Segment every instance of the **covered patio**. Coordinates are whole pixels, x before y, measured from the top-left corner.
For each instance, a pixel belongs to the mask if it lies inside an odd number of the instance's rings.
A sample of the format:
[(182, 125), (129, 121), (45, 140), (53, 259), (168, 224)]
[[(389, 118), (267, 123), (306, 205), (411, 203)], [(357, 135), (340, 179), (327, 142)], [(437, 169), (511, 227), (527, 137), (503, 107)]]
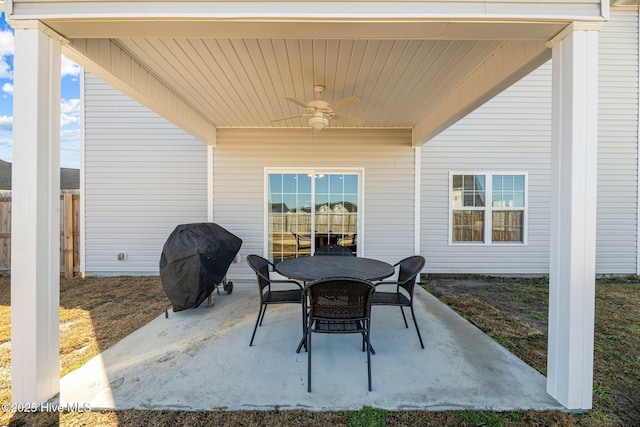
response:
[(416, 291), (416, 314), (425, 342), (425, 350), (421, 349), (413, 325), (405, 329), (398, 307), (374, 307), (372, 321), (372, 339), (377, 353), (372, 358), (373, 392), (367, 392), (366, 355), (360, 349), (360, 337), (351, 335), (314, 336), (312, 371), (313, 390), (307, 393), (307, 354), (294, 352), (301, 334), (299, 305), (270, 306), (252, 347), (248, 346), (257, 310), (256, 283), (237, 283), (232, 295), (215, 296), (215, 306), (173, 313), (166, 319), (162, 315), (62, 379), (58, 402), (69, 407), (89, 405), (94, 409), (251, 410), (291, 409), (324, 410), (359, 410), (364, 405), (393, 410), (412, 409), (443, 410), (474, 409), (504, 411), (524, 409), (551, 410), (564, 408), (545, 392), (545, 378), (421, 288)]
[[(59, 273), (59, 104), (61, 52), (116, 88), (206, 143), (213, 163), (214, 147), (227, 128), (265, 129), (275, 127), (305, 128), (313, 124), (305, 119), (272, 120), (299, 112), (295, 105), (280, 98), (314, 99), (313, 86), (322, 83), (333, 101), (357, 94), (365, 100), (346, 112), (365, 121), (331, 122), (337, 128), (410, 129), (415, 178), (411, 203), (415, 253), (420, 254), (420, 149), (434, 136), (553, 56), (552, 187), (548, 374), (545, 390), (567, 409), (590, 409), (592, 394), (595, 257), (595, 200), (597, 141), (597, 82), (598, 32), (609, 16), (609, 0), (540, 0), (536, 1), (496, 0), (381, 2), (351, 1), (322, 2), (106, 1), (6, 0), (7, 21), (15, 28), (14, 141), (13, 147), (12, 330), (12, 394), (14, 402), (43, 402), (60, 393), (58, 331)], [(441, 377), (431, 376), (456, 366), (447, 358), (431, 370), (426, 358), (410, 367), (421, 367), (418, 379), (424, 397), (440, 381), (456, 395), (455, 371)], [(136, 363), (130, 354), (116, 358), (121, 344), (104, 354), (108, 375), (117, 375), (119, 363)], [(128, 394), (118, 395), (132, 379), (128, 375), (118, 388), (119, 377), (109, 378), (118, 404), (126, 402)], [(208, 176), (208, 220), (215, 221), (212, 165)], [(375, 389), (381, 390), (385, 354), (381, 340)], [(223, 363), (240, 373), (247, 367), (233, 360), (211, 360), (211, 375), (215, 376), (215, 363)], [(492, 376), (505, 370), (509, 363), (503, 357), (490, 359)], [(173, 318), (195, 327), (200, 321), (194, 311)], [(281, 375), (264, 380), (252, 379), (255, 389), (268, 389)], [(182, 352), (177, 348), (156, 357), (169, 363)], [(458, 399), (432, 400), (433, 408), (461, 403)], [(183, 344), (187, 355), (202, 341), (200, 337)], [(398, 394), (393, 397), (403, 407), (419, 404)], [(264, 395), (252, 403), (258, 407), (280, 404), (264, 400)], [(229, 384), (218, 384), (213, 393), (235, 389)], [(468, 388), (479, 395), (487, 392), (482, 384)], [(225, 332), (213, 322), (202, 330)], [(431, 320), (446, 333), (449, 322)], [(249, 401), (240, 389), (237, 399), (244, 403)], [(211, 315), (224, 311), (221, 303)], [(140, 347), (152, 344), (141, 338)], [(67, 393), (65, 378), (61, 398)], [(258, 340), (258, 349), (268, 344)], [(251, 242), (257, 250), (262, 242)], [(293, 405), (311, 404), (296, 400)], [(325, 384), (316, 383), (320, 393)]]

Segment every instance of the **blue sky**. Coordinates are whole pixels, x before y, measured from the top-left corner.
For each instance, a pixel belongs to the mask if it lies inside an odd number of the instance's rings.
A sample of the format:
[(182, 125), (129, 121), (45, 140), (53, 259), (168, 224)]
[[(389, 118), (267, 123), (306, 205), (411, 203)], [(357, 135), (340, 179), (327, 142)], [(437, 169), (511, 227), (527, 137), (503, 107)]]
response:
[[(60, 140), (61, 146), (61, 166), (69, 168), (80, 168), (80, 105), (79, 100), (80, 90), (79, 85), (81, 68), (75, 63), (63, 56), (62, 60), (61, 99), (61, 136)], [(4, 12), (0, 19), (0, 159), (11, 162), (12, 156), (13, 93), (14, 31), (6, 22)]]

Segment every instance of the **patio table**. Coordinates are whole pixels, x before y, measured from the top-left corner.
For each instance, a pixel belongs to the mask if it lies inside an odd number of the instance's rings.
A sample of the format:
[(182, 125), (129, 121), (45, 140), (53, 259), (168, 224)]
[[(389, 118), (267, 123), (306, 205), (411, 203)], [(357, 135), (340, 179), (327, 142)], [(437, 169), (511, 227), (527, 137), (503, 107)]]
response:
[(275, 270), (283, 276), (306, 282), (310, 282), (319, 279), (330, 277), (352, 277), (374, 281), (383, 279), (393, 275), (395, 271), (393, 266), (385, 262), (369, 258), (340, 256), (311, 256), (288, 259), (283, 261), (275, 265)]
[[(276, 264), (275, 269), (278, 273), (286, 277), (307, 282), (311, 282), (318, 279), (332, 277), (352, 277), (370, 280), (380, 280), (393, 275), (396, 272), (393, 266), (382, 261), (366, 258), (347, 256), (309, 256), (289, 259)], [(305, 340), (306, 332), (304, 334), (295, 352), (299, 352), (305, 344)], [(303, 306), (303, 311), (306, 315), (306, 302)], [(306, 330), (306, 325), (303, 325), (303, 332)], [(372, 354), (375, 354), (373, 347), (371, 347)]]

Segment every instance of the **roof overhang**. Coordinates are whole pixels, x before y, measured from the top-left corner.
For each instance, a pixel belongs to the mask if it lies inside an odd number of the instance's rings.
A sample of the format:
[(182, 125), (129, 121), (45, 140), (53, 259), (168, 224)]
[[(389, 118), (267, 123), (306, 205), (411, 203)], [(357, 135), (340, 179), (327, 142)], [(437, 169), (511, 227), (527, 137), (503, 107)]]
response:
[[(294, 119), (273, 123), (274, 119), (300, 113), (299, 107), (281, 98), (287, 97), (308, 101), (314, 98), (313, 85), (324, 84), (326, 100), (333, 101), (354, 95), (362, 101), (343, 112), (364, 119), (366, 128), (414, 128), (414, 145), (422, 144), (550, 58), (548, 43), (574, 22), (601, 25), (608, 15), (608, 0), (483, 1), (342, 1), (330, 2), (290, 1), (277, 2), (163, 1), (32, 1), (8, 0), (5, 7), (9, 22), (16, 28), (33, 28), (35, 23), (63, 43), (63, 51), (82, 66), (202, 140), (214, 145), (216, 127), (307, 127), (306, 119)], [(331, 126), (351, 127), (355, 124), (332, 122)]]

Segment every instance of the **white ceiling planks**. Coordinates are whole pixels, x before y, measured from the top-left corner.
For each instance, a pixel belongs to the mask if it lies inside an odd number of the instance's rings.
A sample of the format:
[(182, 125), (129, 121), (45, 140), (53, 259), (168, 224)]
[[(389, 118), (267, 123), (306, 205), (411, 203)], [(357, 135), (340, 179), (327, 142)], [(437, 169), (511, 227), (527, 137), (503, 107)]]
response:
[[(488, 56), (502, 45), (502, 42), (485, 42), (469, 41), (461, 42), (457, 41), (441, 46), (437, 46), (437, 55), (434, 51), (435, 60), (428, 64), (424, 64), (428, 69), (428, 77), (422, 80), (422, 86), (413, 89), (420, 94), (424, 94), (424, 98), (414, 97), (407, 107), (419, 113), (412, 117), (412, 126), (429, 112), (459, 84), (451, 84), (447, 76), (466, 77)], [(409, 85), (405, 85), (403, 92), (408, 97), (412, 89)], [(421, 71), (425, 67), (420, 67), (417, 72)], [(449, 84), (442, 84), (443, 80)]]
[[(276, 39), (253, 38), (249, 39), (198, 39), (174, 38), (142, 39), (118, 39), (118, 44), (150, 69), (172, 90), (217, 126), (234, 127), (306, 126), (306, 119), (291, 119), (273, 123), (272, 120), (304, 113), (302, 108), (283, 99), (288, 96), (307, 103), (314, 98), (313, 85), (325, 85), (324, 99), (333, 102), (353, 95), (362, 100), (359, 104), (340, 110), (341, 114), (364, 118), (366, 127), (411, 127), (437, 105), (443, 97), (453, 90), (455, 83), (469, 74), (489, 54), (501, 45), (501, 41), (464, 40), (460, 41), (442, 40)], [(332, 120), (331, 127), (348, 127), (352, 125)]]

